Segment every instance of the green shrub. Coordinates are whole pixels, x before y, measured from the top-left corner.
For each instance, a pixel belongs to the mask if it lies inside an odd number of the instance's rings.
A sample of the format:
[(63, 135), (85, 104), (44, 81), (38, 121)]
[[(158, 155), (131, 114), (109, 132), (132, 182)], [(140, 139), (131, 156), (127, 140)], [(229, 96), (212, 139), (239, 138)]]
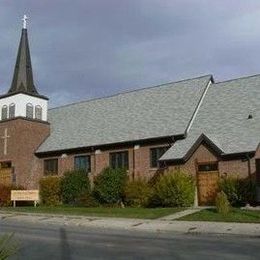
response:
[(11, 185), (6, 185), (0, 184), (0, 205), (1, 207), (10, 206), (12, 205), (11, 198), (11, 190), (23, 190), (25, 189), (21, 186)]
[(222, 191), (217, 194), (215, 202), (216, 206), (217, 212), (223, 215), (227, 215), (230, 211), (230, 204), (228, 200), (227, 195)]
[(134, 207), (146, 207), (148, 204), (150, 200), (152, 193), (152, 189), (151, 187), (146, 181), (142, 180), (134, 180), (136, 181), (131, 181), (127, 182), (125, 189), (125, 201), (126, 205)]
[(65, 173), (61, 180), (61, 191), (62, 199), (63, 203), (68, 204), (76, 204), (78, 199), (84, 195), (86, 194), (90, 194), (90, 182), (88, 177), (85, 171), (79, 170), (72, 170), (74, 171), (69, 171)]
[(224, 192), (226, 194), (229, 201), (232, 206), (243, 206), (247, 203), (252, 203), (255, 201), (255, 197), (256, 189), (255, 181), (248, 179), (241, 179), (237, 177), (231, 176), (219, 180), (219, 184), (220, 190)]
[(255, 180), (251, 180), (248, 178), (246, 179), (241, 179), (240, 182), (240, 190), (242, 197), (242, 205), (246, 205), (248, 203), (252, 205), (256, 203), (256, 184)]
[(50, 176), (40, 179), (39, 183), (40, 189), (40, 193), (41, 203), (49, 206), (53, 206), (60, 205), (61, 203), (61, 178), (57, 176)]
[(160, 177), (159, 181), (155, 184), (154, 189), (154, 193), (151, 202), (153, 206), (174, 207), (185, 207), (193, 205), (194, 201), (194, 191), (195, 193), (193, 177), (183, 172), (177, 171), (179, 172), (170, 172), (165, 175)]
[(123, 200), (124, 190), (127, 178), (127, 174), (125, 169), (118, 169), (106, 168), (95, 178), (94, 183), (94, 187), (93, 192), (94, 196), (100, 203), (107, 204), (111, 204), (118, 203)]

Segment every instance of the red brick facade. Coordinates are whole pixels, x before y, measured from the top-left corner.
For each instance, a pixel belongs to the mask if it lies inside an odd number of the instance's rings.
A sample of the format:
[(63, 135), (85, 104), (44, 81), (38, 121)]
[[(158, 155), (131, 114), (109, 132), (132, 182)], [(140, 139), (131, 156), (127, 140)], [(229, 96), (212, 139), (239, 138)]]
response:
[[(48, 123), (41, 122), (33, 120), (28, 120), (21, 118), (0, 122), (0, 134), (3, 138), (0, 138), (0, 162), (11, 162), (13, 167), (16, 184), (22, 185), (28, 188), (37, 188), (39, 179), (44, 176), (44, 160), (51, 158), (58, 158), (58, 175), (62, 175), (65, 171), (74, 169), (74, 157), (80, 155), (91, 155), (91, 179), (99, 174), (104, 168), (109, 166), (109, 156), (110, 152), (128, 151), (129, 168), (128, 172), (129, 178), (140, 178), (149, 179), (160, 170), (157, 168), (151, 168), (150, 155), (150, 149), (155, 147), (166, 146), (169, 144), (164, 143), (153, 145), (138, 145), (126, 146), (126, 148), (97, 150), (93, 152), (67, 153), (63, 153), (56, 156), (40, 158), (34, 155), (35, 152), (39, 146), (46, 138), (50, 132), (50, 128)], [(244, 178), (248, 176), (249, 172), (248, 161), (239, 159), (233, 160), (223, 160), (216, 155), (202, 143), (185, 164), (173, 165), (169, 165), (167, 170), (175, 170), (180, 169), (186, 171), (196, 176), (196, 163), (214, 162), (218, 162), (218, 168), (220, 175), (236, 174)], [(251, 173), (255, 174), (255, 158), (252, 158), (250, 162)], [(7, 130), (7, 150), (4, 155), (4, 134)], [(260, 149), (257, 150), (256, 157), (260, 158)]]
[[(0, 162), (11, 162), (13, 170), (14, 177), (14, 181), (18, 184), (28, 188), (35, 187), (37, 184), (39, 176), (42, 171), (41, 160), (34, 155), (34, 153), (39, 146), (45, 139), (49, 134), (49, 125), (50, 124), (34, 120), (30, 120), (19, 118), (6, 121), (2, 121), (0, 124), (0, 136), (1, 134), (0, 143)], [(7, 132), (8, 137), (5, 144), (4, 133)], [(6, 151), (3, 150), (6, 144)]]
[[(232, 160), (223, 160), (212, 153), (205, 145), (201, 144), (198, 148), (189, 159), (188, 161), (181, 165), (169, 166), (169, 169), (173, 170), (180, 169), (190, 173), (194, 175), (195, 177), (196, 173), (196, 164), (201, 163), (219, 162), (218, 163), (218, 170), (220, 174), (220, 176), (229, 175), (237, 175), (241, 177), (241, 178), (245, 178), (249, 176), (249, 173), (248, 162), (249, 161), (240, 159)], [(250, 161), (251, 174), (254, 175), (255, 173), (255, 158), (252, 158)]]
[[(88, 152), (84, 153), (66, 154), (61, 154), (58, 156), (49, 157), (45, 157), (40, 159), (42, 166), (44, 160), (52, 158), (52, 159), (57, 158), (58, 160), (58, 175), (62, 176), (65, 171), (74, 169), (74, 157), (81, 155), (91, 155), (91, 172), (90, 177), (93, 178), (99, 174), (104, 168), (109, 167), (109, 156), (111, 152), (128, 151), (129, 160), (129, 164), (128, 175), (130, 179), (136, 178), (140, 178), (149, 179), (154, 176), (154, 175), (158, 170), (158, 168), (151, 168), (150, 163), (150, 149), (156, 147), (166, 146), (169, 144), (159, 144), (157, 145), (152, 145), (136, 146), (128, 147), (125, 149), (96, 150), (95, 152), (89, 153)], [(41, 168), (40, 176), (43, 176), (43, 166)], [(37, 168), (40, 169), (40, 167)]]

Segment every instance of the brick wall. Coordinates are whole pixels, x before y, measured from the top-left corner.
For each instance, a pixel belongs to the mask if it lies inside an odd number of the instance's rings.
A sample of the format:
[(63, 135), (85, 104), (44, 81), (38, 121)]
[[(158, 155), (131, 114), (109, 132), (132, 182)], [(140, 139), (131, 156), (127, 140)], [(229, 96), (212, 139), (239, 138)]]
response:
[(23, 186), (28, 187), (32, 187), (36, 185), (39, 176), (41, 171), (41, 160), (34, 155), (34, 153), (39, 146), (45, 139), (49, 134), (49, 124), (33, 120), (30, 120), (19, 118), (16, 119), (0, 122), (0, 136), (3, 137), (6, 128), (8, 136), (7, 141), (7, 152), (8, 153), (4, 154), (4, 139), (0, 138), (0, 162), (11, 161), (14, 169), (14, 173), (16, 177), (16, 183)]
[[(194, 175), (195, 177), (196, 173), (196, 161), (199, 163), (210, 162), (214, 162), (218, 161), (219, 173), (222, 175), (227, 175), (234, 174), (238, 175), (242, 178), (248, 177), (248, 161), (236, 160), (222, 161), (211, 152), (206, 146), (202, 144), (198, 148), (187, 162), (183, 165), (169, 166), (169, 169), (174, 170), (180, 169), (188, 172)], [(255, 170), (255, 160), (254, 158), (250, 160), (251, 168), (251, 172), (254, 176)]]
[(90, 176), (93, 178), (99, 174), (103, 169), (109, 166), (109, 154), (112, 152), (128, 151), (129, 159), (129, 167), (128, 174), (129, 178), (141, 178), (150, 179), (159, 170), (156, 168), (150, 168), (150, 149), (156, 147), (164, 146), (168, 144), (158, 144), (160, 145), (145, 146), (141, 146), (136, 149), (132, 146), (125, 149), (97, 150), (99, 151), (91, 153), (86, 152), (86, 153), (75, 154), (61, 155), (53, 157), (47, 157), (40, 159), (42, 167), (38, 166), (37, 170), (41, 172), (36, 175), (42, 178), (43, 174), (43, 162), (45, 159), (56, 158), (58, 159), (58, 175), (62, 175), (65, 171), (70, 170), (74, 168), (74, 157), (80, 155), (91, 155), (91, 172)]

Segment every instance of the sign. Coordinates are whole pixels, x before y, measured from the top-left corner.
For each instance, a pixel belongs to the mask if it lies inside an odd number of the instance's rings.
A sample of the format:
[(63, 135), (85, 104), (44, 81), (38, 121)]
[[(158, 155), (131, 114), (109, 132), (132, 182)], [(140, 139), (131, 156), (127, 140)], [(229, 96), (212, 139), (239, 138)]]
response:
[(34, 206), (36, 206), (36, 204), (39, 200), (39, 190), (12, 190), (11, 193), (11, 201), (13, 201), (14, 203), (13, 202), (14, 208), (16, 204), (15, 202), (18, 201), (34, 201)]

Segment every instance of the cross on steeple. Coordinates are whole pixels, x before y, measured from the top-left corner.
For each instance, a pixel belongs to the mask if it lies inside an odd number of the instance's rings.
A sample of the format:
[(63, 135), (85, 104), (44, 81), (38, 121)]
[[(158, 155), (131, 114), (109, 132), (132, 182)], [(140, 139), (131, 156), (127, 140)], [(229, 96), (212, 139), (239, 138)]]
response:
[(27, 27), (27, 22), (28, 18), (25, 14), (22, 19), (23, 23), (23, 29), (26, 29)]

